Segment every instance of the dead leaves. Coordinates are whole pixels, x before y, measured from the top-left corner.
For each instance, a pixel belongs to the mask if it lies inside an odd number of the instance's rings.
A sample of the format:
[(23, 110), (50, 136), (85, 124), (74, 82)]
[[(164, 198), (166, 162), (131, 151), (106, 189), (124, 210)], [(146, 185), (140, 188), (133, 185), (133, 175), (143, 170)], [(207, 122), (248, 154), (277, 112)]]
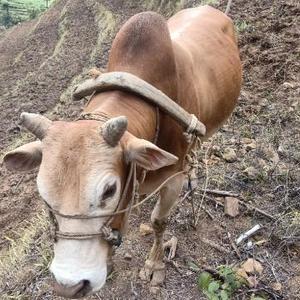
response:
[(259, 262), (252, 258), (250, 258), (239, 267), (236, 272), (239, 276), (244, 279), (249, 287), (255, 287), (258, 285), (259, 281), (258, 277), (262, 274), (263, 270), (263, 267)]
[(230, 162), (231, 163), (236, 161), (237, 159), (237, 155), (234, 149), (230, 148), (225, 148), (225, 149), (222, 155), (223, 159), (227, 162)]
[(150, 234), (153, 233), (153, 229), (150, 225), (142, 223), (143, 224), (140, 224), (139, 232), (141, 236), (145, 236)]

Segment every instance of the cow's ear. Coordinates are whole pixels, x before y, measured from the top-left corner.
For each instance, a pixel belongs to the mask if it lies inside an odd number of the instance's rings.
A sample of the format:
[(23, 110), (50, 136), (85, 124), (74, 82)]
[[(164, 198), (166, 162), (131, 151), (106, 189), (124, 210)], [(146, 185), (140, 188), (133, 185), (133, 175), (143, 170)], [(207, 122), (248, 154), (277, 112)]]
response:
[(166, 166), (174, 164), (178, 161), (177, 157), (170, 153), (161, 149), (152, 143), (146, 140), (137, 138), (132, 135), (127, 134), (125, 145), (125, 150), (126, 160), (132, 162), (136, 162), (140, 166), (146, 170), (156, 170)]
[(6, 166), (9, 170), (22, 171), (28, 171), (33, 169), (39, 166), (41, 162), (42, 158), (42, 144), (40, 141), (36, 141), (24, 145), (13, 150), (14, 151), (9, 152), (4, 156), (3, 161)]

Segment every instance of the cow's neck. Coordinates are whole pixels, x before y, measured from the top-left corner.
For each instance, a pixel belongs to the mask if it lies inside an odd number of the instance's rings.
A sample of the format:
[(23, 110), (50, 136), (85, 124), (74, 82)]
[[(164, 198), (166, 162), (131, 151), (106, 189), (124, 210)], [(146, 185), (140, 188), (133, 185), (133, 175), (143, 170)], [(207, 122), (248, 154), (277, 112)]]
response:
[(95, 95), (88, 105), (85, 109), (85, 112), (99, 113), (103, 113), (109, 116), (109, 117), (126, 116), (128, 120), (128, 131), (137, 137), (152, 141), (155, 135), (156, 121), (156, 112), (155, 108), (151, 105), (147, 104), (144, 100), (132, 94), (124, 92), (118, 91), (108, 91)]

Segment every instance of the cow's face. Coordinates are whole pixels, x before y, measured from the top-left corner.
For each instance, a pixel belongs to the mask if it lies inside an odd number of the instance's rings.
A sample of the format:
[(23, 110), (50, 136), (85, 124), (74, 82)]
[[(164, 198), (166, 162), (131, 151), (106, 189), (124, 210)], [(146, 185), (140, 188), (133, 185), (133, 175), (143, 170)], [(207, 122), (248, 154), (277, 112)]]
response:
[[(137, 138), (126, 132), (127, 120), (114, 124), (114, 118), (109, 121), (115, 131), (106, 130), (95, 121), (59, 122), (52, 122), (44, 126), (42, 135), (38, 131), (38, 135), (42, 140), (25, 145), (9, 153), (3, 158), (8, 168), (25, 171), (40, 166), (37, 181), (38, 189), (42, 198), (54, 209), (65, 215), (98, 215), (114, 212), (118, 206), (126, 178), (126, 170), (128, 162), (133, 161), (147, 170), (154, 170), (175, 163), (177, 158), (147, 141)], [(98, 237), (82, 240), (59, 238), (54, 246), (54, 258), (51, 264), (51, 270), (56, 280), (59, 293), (64, 296), (73, 298), (82, 296), (97, 291), (104, 285), (107, 275), (107, 261), (110, 247), (106, 241)], [(83, 219), (72, 219), (56, 216), (60, 232), (64, 232), (86, 234), (98, 232), (103, 224), (107, 221), (107, 218)], [(36, 127), (25, 126), (36, 134)], [(32, 114), (27, 114), (26, 118), (32, 118)], [(43, 126), (35, 121), (35, 125)]]

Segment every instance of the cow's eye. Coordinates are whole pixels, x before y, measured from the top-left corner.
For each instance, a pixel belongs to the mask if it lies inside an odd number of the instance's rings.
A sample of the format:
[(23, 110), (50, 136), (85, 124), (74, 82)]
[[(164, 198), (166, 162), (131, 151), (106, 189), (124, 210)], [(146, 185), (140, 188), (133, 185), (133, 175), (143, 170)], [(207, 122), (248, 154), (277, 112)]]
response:
[(101, 200), (103, 201), (107, 199), (112, 197), (115, 194), (116, 190), (116, 183), (115, 183), (111, 185), (109, 185), (107, 184), (104, 189), (104, 191), (102, 195), (102, 199)]

